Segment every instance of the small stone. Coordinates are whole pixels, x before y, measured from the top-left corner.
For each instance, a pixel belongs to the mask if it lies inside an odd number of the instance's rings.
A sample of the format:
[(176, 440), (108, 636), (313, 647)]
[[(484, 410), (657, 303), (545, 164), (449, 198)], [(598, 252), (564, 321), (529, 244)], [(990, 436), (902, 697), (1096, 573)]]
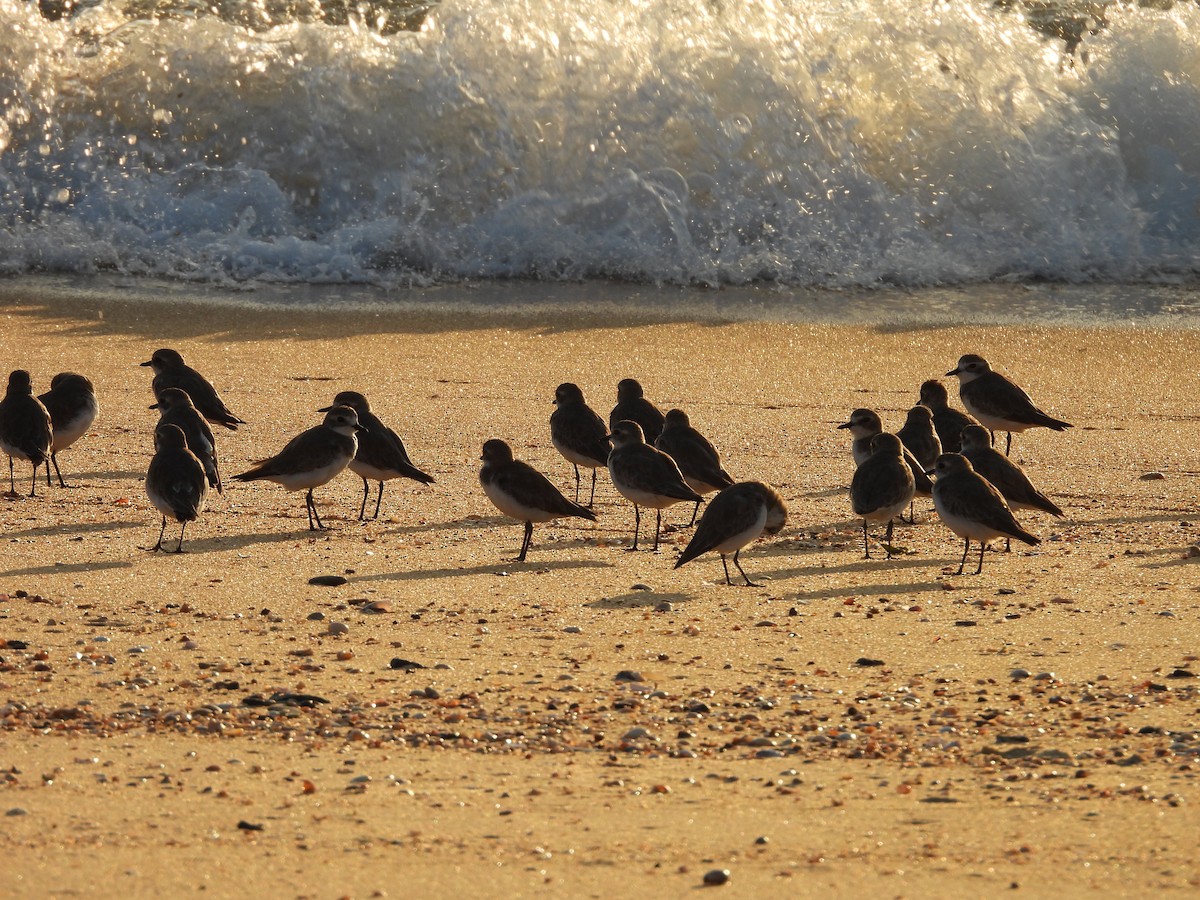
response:
[(1140, 480), (1145, 481), (1150, 481), (1163, 480), (1166, 476), (1162, 473), (1157, 471), (1151, 471), (1140, 476)]
[(402, 658), (396, 657), (390, 661), (389, 666), (391, 669), (408, 671), (427, 668), (423, 664)]
[(323, 586), (336, 587), (346, 584), (348, 580), (344, 576), (338, 575), (321, 575), (309, 579), (308, 584), (316, 586)]
[(240, 820), (237, 824), (237, 828), (241, 830), (252, 831), (263, 831), (265, 826), (263, 824), (253, 823), (244, 820)]
[(865, 657), (861, 657), (856, 660), (855, 665), (861, 667), (876, 667), (885, 665), (883, 660), (882, 660)]
[(338, 621), (333, 621), (329, 623), (327, 631), (332, 635), (346, 635), (349, 631), (349, 627), (346, 623)]
[(1032, 676), (1028, 669), (1018, 668), (1010, 671), (1010, 678), (1015, 681), (1023, 680)]
[(6, 811), (5, 815), (11, 817), (23, 816), (28, 815), (28, 811), (26, 809), (19, 807), (13, 807)]
[(640, 726), (631, 729), (622, 736), (622, 740), (630, 741), (633, 740), (656, 740), (652, 733), (645, 728)]
[(638, 583), (631, 586), (631, 590), (636, 591), (641, 591), (652, 592), (653, 588), (646, 584), (642, 583)]
[(307, 620), (312, 621), (323, 621), (326, 617), (325, 613), (318, 611), (311, 613), (307, 616)]
[(563, 633), (574, 634), (581, 634), (584, 630), (578, 626), (567, 626), (563, 628)]
[(619, 681), (640, 682), (645, 680), (641, 673), (631, 670), (621, 670), (615, 675), (615, 680)]
[(361, 610), (365, 613), (373, 613), (378, 614), (392, 612), (392, 607), (390, 601), (386, 600), (375, 600), (362, 605)]
[(730, 880), (731, 874), (730, 870), (726, 869), (716, 869), (706, 872), (703, 878), (703, 884), (711, 886), (718, 886), (726, 884)]
[(662, 600), (657, 603), (655, 607), (655, 611), (665, 613), (672, 612), (674, 608), (673, 605), (670, 601)]
[(760, 845), (764, 845), (770, 842), (768, 836), (760, 836), (755, 840), (755, 844)]

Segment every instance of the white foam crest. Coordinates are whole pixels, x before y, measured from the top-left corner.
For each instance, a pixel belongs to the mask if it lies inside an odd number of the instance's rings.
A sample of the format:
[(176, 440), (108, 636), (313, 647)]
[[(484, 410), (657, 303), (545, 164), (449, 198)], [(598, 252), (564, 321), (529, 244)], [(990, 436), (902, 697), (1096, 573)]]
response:
[(446, 277), (624, 278), (665, 282), (846, 285), (955, 283), (995, 279), (1123, 280), (1193, 273), (1200, 264), (1200, 9), (1185, 3), (1167, 11), (1123, 9), (1072, 58), (1013, 14), (985, 4), (863, 0), (717, 5), (647, 0), (448, 0), (419, 32), (383, 36), (365, 27), (291, 22), (258, 33), (201, 13), (152, 21), (128, 18), (118, 3), (104, 3), (70, 22), (44, 23), (30, 3), (0, 0), (0, 29), (13, 31), (12, 52), (0, 62), (0, 265), (5, 271), (105, 269), (197, 279), (401, 283)]

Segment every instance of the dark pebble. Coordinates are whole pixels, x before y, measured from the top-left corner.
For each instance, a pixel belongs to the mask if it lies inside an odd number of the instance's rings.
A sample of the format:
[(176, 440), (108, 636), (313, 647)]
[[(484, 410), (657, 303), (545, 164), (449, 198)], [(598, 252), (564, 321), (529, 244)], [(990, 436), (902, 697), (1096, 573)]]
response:
[(954, 623), (956, 627), (973, 627), (977, 625), (977, 622), (974, 620), (959, 620)]
[(866, 667), (876, 667), (885, 665), (883, 660), (882, 660), (865, 657), (861, 657), (855, 661), (855, 666)]
[(1165, 677), (1174, 679), (1193, 678), (1197, 677), (1194, 673), (1186, 669), (1176, 668)]
[(251, 823), (241, 819), (237, 824), (238, 829), (249, 831), (260, 831), (264, 830), (265, 825), (259, 824)]
[(706, 873), (703, 878), (704, 885), (716, 886), (723, 885), (729, 881), (731, 874), (728, 869), (714, 869)]
[(335, 587), (343, 585), (347, 583), (348, 579), (340, 575), (323, 575), (310, 578), (308, 582), (310, 585)]
[(638, 672), (631, 670), (621, 670), (615, 675), (615, 680), (619, 681), (640, 682), (644, 681), (643, 676)]
[(396, 670), (404, 670), (409, 671), (417, 669), (422, 669), (426, 668), (423, 664), (405, 659), (397, 657), (391, 660), (389, 664), (390, 668)]

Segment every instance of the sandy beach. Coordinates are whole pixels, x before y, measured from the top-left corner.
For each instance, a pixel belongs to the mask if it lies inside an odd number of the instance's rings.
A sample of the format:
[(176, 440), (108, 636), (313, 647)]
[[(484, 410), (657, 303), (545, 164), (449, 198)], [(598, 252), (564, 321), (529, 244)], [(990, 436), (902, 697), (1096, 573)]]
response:
[[(31, 370), (37, 392), (60, 370), (84, 372), (98, 388), (100, 419), (59, 461), (70, 488), (30, 486), (28, 464), (17, 462), (17, 495), (0, 499), (0, 846), (5, 896), (423, 897), (470, 889), (494, 896), (689, 897), (713, 870), (729, 870), (725, 892), (740, 896), (1139, 896), (1200, 891), (1193, 838), (1200, 828), (1199, 560), (1188, 553), (1200, 534), (1196, 332), (1184, 328), (823, 324), (472, 309), (349, 312), (127, 301), (115, 290), (88, 298), (0, 290), (0, 361)], [(629, 553), (634, 511), (601, 472), (594, 524), (576, 519), (536, 526), (527, 562), (513, 563), (523, 530), (490, 505), (477, 483), (481, 443), (497, 436), (571, 495), (574, 474), (548, 437), (555, 386), (573, 380), (605, 418), (624, 376), (636, 376), (661, 408), (681, 407), (720, 450), (733, 476), (773, 483), (791, 508), (784, 532), (745, 549), (741, 563), (764, 587), (726, 586), (716, 554), (671, 568), (690, 537), (688, 503), (670, 508), (661, 551)], [(843, 422), (854, 407), (872, 407), (895, 430), (925, 379), (942, 376), (966, 352), (979, 352), (1074, 429), (1015, 435), (1012, 454), (1067, 515), (1017, 514), (1043, 543), (987, 555), (982, 575), (955, 576), (962, 545), (919, 500), (916, 525), (897, 528), (898, 558), (866, 560), (847, 494), (853, 468)], [(187, 533), (186, 554), (149, 553), (161, 522), (143, 490), (156, 418), (145, 359), (169, 346), (209, 377), (247, 426), (216, 435), (226, 477), (277, 451), (343, 389), (361, 390), (436, 483), (389, 482), (377, 521), (357, 522), (363, 482), (347, 471), (315, 494), (328, 531), (309, 532), (302, 495), (268, 483), (231, 483)], [(346, 578), (340, 587), (309, 584), (327, 574)]]

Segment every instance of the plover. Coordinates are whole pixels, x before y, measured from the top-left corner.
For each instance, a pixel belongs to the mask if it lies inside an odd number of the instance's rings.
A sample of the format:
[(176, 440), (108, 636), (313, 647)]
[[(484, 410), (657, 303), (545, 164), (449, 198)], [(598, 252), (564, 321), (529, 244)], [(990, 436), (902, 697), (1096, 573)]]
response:
[(15, 495), (14, 457), (29, 461), (33, 467), (33, 476), (30, 496), (36, 496), (37, 472), (42, 464), (48, 464), (52, 443), (52, 424), (49, 412), (39, 399), (32, 394), (30, 373), (24, 370), (14, 370), (9, 377), (6, 395), (0, 402), (0, 448), (8, 455), (10, 463), (10, 492)]
[[(61, 372), (52, 377), (50, 390), (38, 397), (51, 416), (52, 428), (51, 461), (61, 486), (67, 487), (57, 463), (57, 453), (68, 448), (87, 432), (98, 415), (99, 407), (92, 383), (83, 375), (71, 372)], [(47, 483), (51, 475), (47, 465)]]
[[(363, 479), (364, 489), (359, 518), (361, 522), (365, 517), (365, 509), (369, 493), (369, 480), (379, 481), (376, 506), (373, 518), (378, 518), (385, 481), (402, 477), (424, 484), (435, 484), (435, 479), (415, 466), (412, 462), (401, 438), (372, 412), (367, 398), (361, 393), (353, 391), (342, 391), (335, 396), (333, 405), (345, 405), (355, 410), (363, 430), (358, 433), (358, 449), (348, 467)], [(318, 410), (325, 413), (334, 407), (330, 406)]]
[(737, 483), (722, 489), (708, 505), (691, 540), (675, 564), (676, 569), (704, 553), (714, 550), (720, 553), (727, 584), (732, 585), (727, 564), (727, 556), (732, 553), (733, 562), (748, 586), (758, 586), (746, 575), (739, 561), (740, 550), (764, 533), (776, 535), (786, 523), (787, 507), (781, 495), (773, 488), (763, 483), (751, 481)]
[(159, 395), (158, 402), (149, 407), (160, 411), (159, 424), (171, 424), (179, 427), (185, 436), (188, 448), (201, 462), (210, 486), (216, 489), (219, 494), (224, 493), (215, 446), (215, 437), (208, 422), (195, 407), (189, 395), (181, 388), (166, 388)]
[(634, 421), (641, 427), (646, 443), (653, 445), (661, 433), (665, 419), (663, 413), (650, 401), (645, 399), (643, 389), (639, 382), (631, 378), (625, 378), (618, 383), (617, 394), (617, 402), (609, 416), (609, 428), (614, 431), (618, 423), (625, 420)]
[(931, 468), (942, 451), (940, 440), (935, 429), (931, 409), (922, 405), (916, 405), (909, 410), (905, 423), (896, 433), (901, 441), (919, 464), (923, 472)]
[(182, 525), (175, 553), (182, 552), (182, 543), (187, 523), (196, 520), (205, 505), (207, 489), (205, 470), (201, 462), (189, 449), (184, 431), (177, 425), (160, 422), (155, 431), (155, 453), (150, 463), (145, 482), (147, 496), (163, 518), (158, 540), (151, 550), (161, 550), (168, 515)]
[[(848, 429), (852, 436), (852, 455), (856, 464), (860, 466), (874, 454), (873, 440), (876, 435), (884, 433), (881, 419), (873, 410), (861, 408), (853, 411), (849, 420), (837, 427), (841, 429)], [(926, 474), (926, 470), (907, 448), (902, 446), (902, 454), (912, 473), (914, 482), (914, 497), (928, 498), (932, 496), (932, 482)], [(914, 518), (910, 509), (910, 519)]]
[[(666, 453), (674, 459), (689, 487), (702, 495), (719, 491), (733, 484), (734, 480), (722, 467), (719, 453), (709, 440), (693, 427), (687, 414), (679, 409), (671, 409), (666, 413), (663, 430), (655, 443), (656, 448)], [(689, 526), (695, 523), (699, 507), (697, 501)]]
[[(962, 435), (962, 453), (970, 462), (974, 470), (996, 488), (1005, 499), (1011, 509), (1031, 509), (1046, 512), (1059, 517), (1065, 516), (1062, 509), (1034, 486), (1022, 468), (991, 446), (987, 429), (979, 425), (972, 425), (964, 429)], [(1006, 547), (1010, 549), (1010, 542), (1006, 537)]]
[(200, 373), (185, 364), (180, 354), (172, 349), (160, 349), (155, 351), (150, 360), (139, 364), (153, 368), (152, 389), (156, 398), (166, 388), (175, 387), (186, 391), (201, 414), (211, 423), (221, 425), (231, 430), (236, 430), (238, 425), (246, 423), (231, 412), (220, 398), (212, 384)]
[(1000, 492), (974, 470), (969, 460), (961, 454), (942, 454), (935, 464), (934, 504), (937, 511), (944, 524), (964, 541), (964, 551), (957, 574), (962, 574), (972, 539), (980, 543), (979, 564), (975, 574), (981, 573), (984, 550), (987, 544), (999, 537), (1016, 538), (1030, 545), (1037, 545), (1041, 540), (1023, 529), (1016, 520)]
[(961, 448), (961, 431), (968, 424), (979, 424), (974, 418), (950, 406), (947, 389), (939, 379), (929, 379), (921, 385), (919, 395), (920, 403), (931, 410), (933, 423), (941, 444), (943, 452), (958, 452)]
[(608, 431), (599, 415), (587, 405), (581, 390), (575, 383), (562, 383), (555, 391), (554, 403), (556, 408), (550, 418), (551, 443), (573, 465), (575, 477), (575, 503), (580, 501), (580, 465), (592, 469), (592, 485), (587, 508), (593, 505), (598, 467), (606, 467), (611, 445), (607, 437)]
[(621, 494), (633, 503), (635, 511), (635, 537), (631, 550), (637, 550), (640, 528), (640, 506), (656, 508), (656, 529), (653, 549), (657, 552), (661, 530), (661, 512), (663, 508), (682, 501), (697, 502), (703, 498), (686, 484), (678, 467), (671, 457), (646, 443), (641, 426), (629, 419), (617, 423), (609, 437), (613, 444), (613, 449), (609, 457), (608, 468), (614, 485)]
[(597, 518), (592, 511), (568, 499), (543, 475), (524, 461), (516, 460), (509, 445), (501, 439), (490, 439), (484, 443), (481, 458), (483, 464), (479, 473), (480, 484), (491, 502), (505, 515), (524, 523), (524, 536), (521, 549), (515, 561), (524, 561), (531, 542), (534, 522), (542, 523), (563, 517), (577, 517), (593, 521)]
[(316, 509), (312, 489), (328, 482), (347, 468), (357, 449), (357, 432), (362, 430), (355, 410), (348, 406), (338, 405), (330, 408), (321, 425), (309, 429), (294, 437), (277, 455), (261, 461), (252, 470), (233, 476), (234, 480), (246, 482), (263, 479), (276, 482), (290, 491), (307, 489), (306, 502), (310, 531), (325, 528)]
[(1036, 407), (1025, 391), (1005, 376), (992, 370), (985, 359), (975, 354), (966, 354), (961, 357), (956, 368), (945, 374), (958, 376), (960, 380), (959, 394), (965, 408), (993, 433), (993, 443), (996, 431), (1007, 432), (1006, 455), (1010, 452), (1012, 433), (1024, 431), (1032, 427), (1046, 427), (1056, 431), (1062, 431), (1073, 426), (1067, 422), (1053, 418)]
[(889, 560), (892, 555), (892, 539), (894, 520), (911, 502), (914, 495), (913, 473), (903, 457), (904, 447), (895, 435), (883, 431), (872, 438), (872, 455), (855, 470), (851, 485), (851, 500), (854, 513), (863, 519), (865, 558), (870, 559), (868, 530), (870, 522), (887, 523), (886, 554)]

